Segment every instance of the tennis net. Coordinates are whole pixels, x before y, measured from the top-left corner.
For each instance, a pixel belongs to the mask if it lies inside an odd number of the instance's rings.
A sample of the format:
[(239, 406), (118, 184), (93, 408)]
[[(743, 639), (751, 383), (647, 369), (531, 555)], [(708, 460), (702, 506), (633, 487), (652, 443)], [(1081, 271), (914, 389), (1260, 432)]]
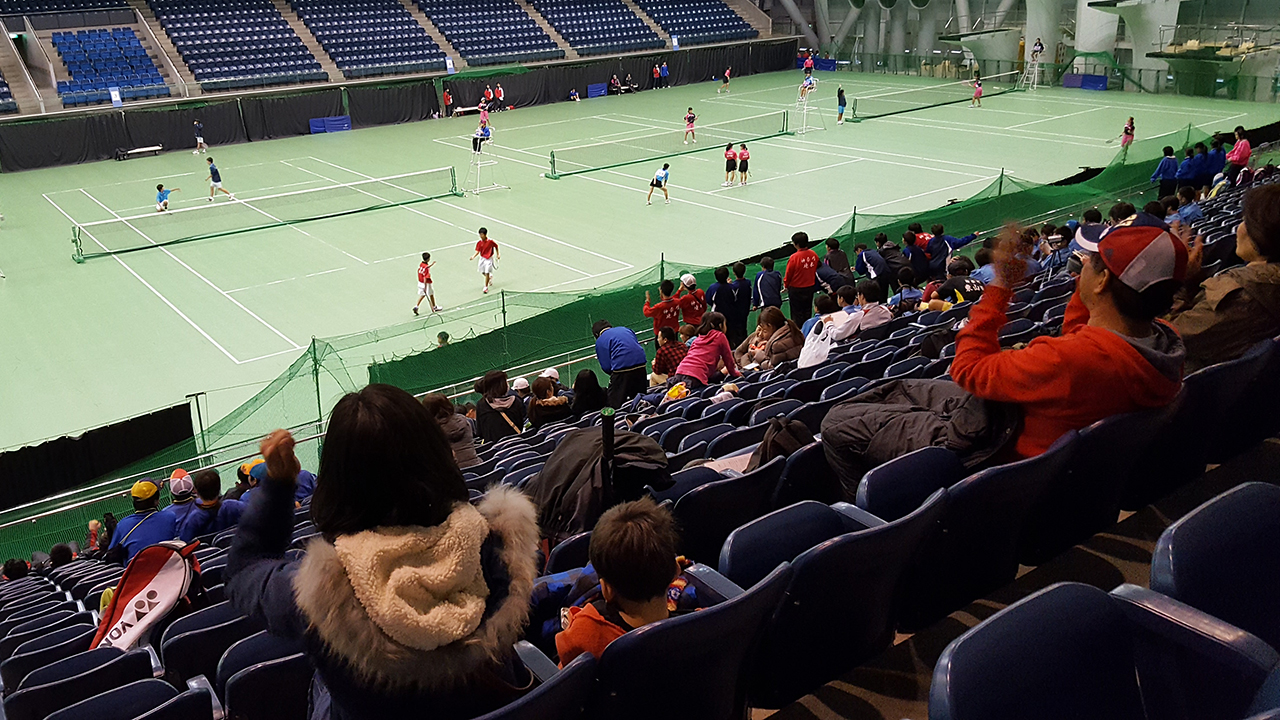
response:
[[(970, 101), (975, 93), (972, 79), (954, 82), (926, 85), (918, 87), (878, 92), (867, 95), (852, 98), (851, 110), (854, 121), (866, 120)], [(1015, 91), (1021, 73), (1016, 71), (982, 77), (983, 99)]]
[(669, 129), (657, 126), (647, 126), (633, 135), (553, 150), (550, 154), (551, 171), (544, 176), (554, 180), (569, 175), (622, 166), (703, 151), (719, 149), (729, 142), (742, 143), (788, 134), (788, 111), (778, 111), (717, 123), (697, 126), (695, 130), (698, 143), (684, 144), (684, 126)]
[[(460, 196), (454, 167), (448, 167), (277, 193), (268, 190), (259, 195), (237, 194), (234, 200), (221, 195), (212, 204), (198, 197), (165, 212), (151, 211), (127, 215), (103, 208), (114, 217), (90, 222), (75, 222), (72, 228), (73, 260), (80, 264), (89, 259), (130, 253), (190, 242), (303, 224), (310, 222), (414, 204), (450, 196)], [(84, 253), (85, 242), (99, 249)]]

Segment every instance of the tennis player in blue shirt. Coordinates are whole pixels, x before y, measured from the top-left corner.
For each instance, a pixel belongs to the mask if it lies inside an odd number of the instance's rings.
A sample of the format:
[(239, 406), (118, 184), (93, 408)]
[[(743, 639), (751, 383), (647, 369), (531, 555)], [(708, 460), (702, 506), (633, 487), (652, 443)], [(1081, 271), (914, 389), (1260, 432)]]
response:
[(651, 200), (654, 189), (661, 189), (665, 198), (666, 205), (670, 203), (669, 194), (667, 188), (667, 183), (669, 176), (669, 164), (664, 163), (661, 169), (655, 173), (653, 180), (651, 181), (646, 204), (651, 206)]
[(216, 193), (220, 191), (225, 194), (234, 201), (234, 196), (227, 190), (222, 187), (222, 180), (219, 169), (216, 166), (212, 157), (208, 157), (207, 162), (210, 175), (206, 178), (210, 183), (210, 194), (208, 200), (213, 203)]
[(157, 191), (156, 200), (157, 213), (169, 210), (169, 198), (171, 193), (176, 192), (181, 192), (180, 188), (166, 189), (163, 184), (159, 184), (155, 187)]

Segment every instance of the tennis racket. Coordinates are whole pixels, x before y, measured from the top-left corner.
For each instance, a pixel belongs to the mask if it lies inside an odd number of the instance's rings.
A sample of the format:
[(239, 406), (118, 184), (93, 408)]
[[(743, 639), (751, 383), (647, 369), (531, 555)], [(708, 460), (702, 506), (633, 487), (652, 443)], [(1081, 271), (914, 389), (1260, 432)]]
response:
[(1113, 144), (1116, 140), (1116, 138), (1110, 138), (1105, 141), (1105, 144), (1109, 144), (1107, 145)]

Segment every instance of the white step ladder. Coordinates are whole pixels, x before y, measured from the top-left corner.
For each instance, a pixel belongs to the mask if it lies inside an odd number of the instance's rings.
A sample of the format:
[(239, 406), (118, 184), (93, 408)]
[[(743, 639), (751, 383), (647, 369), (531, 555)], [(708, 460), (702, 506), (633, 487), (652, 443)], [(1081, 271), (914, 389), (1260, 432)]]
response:
[(1017, 89), (1022, 90), (1034, 90), (1038, 88), (1041, 68), (1041, 64), (1038, 59), (1029, 63), (1019, 81)]
[[(500, 189), (509, 189), (508, 186), (497, 183), (494, 178), (498, 164), (498, 160), (488, 160), (483, 152), (484, 146), (492, 143), (482, 143), (480, 152), (473, 152), (467, 176), (462, 188), (465, 193), (470, 193), (477, 195), (483, 192)], [(483, 182), (482, 176), (487, 174), (491, 177), (487, 185)], [(492, 168), (486, 172), (485, 168)]]
[[(825, 123), (822, 117), (821, 111), (815, 108), (811, 110), (809, 103), (809, 96), (812, 96), (812, 89), (809, 94), (802, 98), (798, 97), (796, 103), (796, 113), (799, 114), (801, 121), (795, 131), (797, 135), (802, 135), (808, 132), (826, 130)], [(811, 123), (810, 118), (811, 114), (816, 119), (816, 123)]]

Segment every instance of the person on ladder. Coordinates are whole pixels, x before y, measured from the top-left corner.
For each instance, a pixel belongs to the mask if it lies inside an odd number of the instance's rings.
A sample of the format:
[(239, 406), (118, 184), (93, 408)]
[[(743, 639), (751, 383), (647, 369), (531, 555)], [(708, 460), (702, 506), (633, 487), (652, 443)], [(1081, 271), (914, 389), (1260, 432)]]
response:
[(492, 131), (486, 120), (482, 119), (472, 139), (473, 154), (479, 155), (482, 151), (482, 145), (492, 139)]

